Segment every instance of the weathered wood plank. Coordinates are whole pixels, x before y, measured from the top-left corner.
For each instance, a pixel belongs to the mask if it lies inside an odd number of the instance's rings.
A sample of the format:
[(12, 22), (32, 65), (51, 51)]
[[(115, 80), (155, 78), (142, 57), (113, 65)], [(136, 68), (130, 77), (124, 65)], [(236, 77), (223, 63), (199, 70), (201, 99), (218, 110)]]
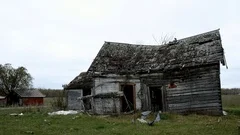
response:
[(189, 88), (174, 90), (168, 90), (167, 93), (168, 95), (177, 94), (181, 94), (195, 92), (210, 91), (218, 91), (220, 90), (215, 87), (206, 87), (204, 88)]
[(185, 109), (198, 108), (207, 108), (216, 107), (220, 107), (221, 105), (221, 103), (208, 103), (204, 104), (192, 105), (187, 105), (177, 106), (173, 106), (169, 107), (169, 110)]
[(216, 90), (212, 91), (203, 91), (191, 92), (187, 93), (175, 94), (168, 94), (168, 98), (170, 96), (174, 97), (175, 96), (179, 96), (192, 95), (204, 94), (208, 94), (219, 93), (219, 90)]
[(189, 106), (200, 105), (198, 106), (212, 103), (218, 103), (221, 101), (219, 100), (209, 100), (207, 101), (193, 101), (181, 103), (168, 104), (168, 107), (172, 108), (176, 107), (180, 107)]
[(184, 103), (194, 101), (203, 101), (216, 100), (220, 100), (220, 95), (209, 95), (207, 96), (203, 95), (205, 96), (191, 97), (191, 96), (188, 98), (168, 98), (167, 101), (168, 104), (180, 103)]

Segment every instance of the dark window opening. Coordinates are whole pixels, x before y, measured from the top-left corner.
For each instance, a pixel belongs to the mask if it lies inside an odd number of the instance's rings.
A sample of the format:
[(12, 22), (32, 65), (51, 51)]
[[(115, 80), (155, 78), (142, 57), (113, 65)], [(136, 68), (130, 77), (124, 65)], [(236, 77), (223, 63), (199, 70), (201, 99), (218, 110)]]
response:
[(91, 95), (91, 89), (83, 89), (83, 96)]
[(134, 110), (134, 86), (132, 85), (121, 85), (121, 91), (123, 91), (123, 97), (121, 98), (122, 102), (122, 109), (121, 107), (122, 110), (120, 111), (124, 112), (128, 112)]

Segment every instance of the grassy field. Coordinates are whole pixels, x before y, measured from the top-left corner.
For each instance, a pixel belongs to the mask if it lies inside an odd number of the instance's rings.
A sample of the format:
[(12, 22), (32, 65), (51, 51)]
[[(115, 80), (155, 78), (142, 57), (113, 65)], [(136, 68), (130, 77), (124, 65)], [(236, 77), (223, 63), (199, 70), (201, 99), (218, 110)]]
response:
[[(176, 135), (174, 134), (183, 135), (190, 135), (194, 134), (199, 135), (209, 135), (207, 134), (216, 135), (240, 135), (240, 129), (240, 110), (239, 97), (227, 97), (223, 96), (223, 102), (224, 108), (228, 109), (230, 115), (224, 116), (215, 116), (195, 115), (191, 115), (185, 116), (173, 114), (161, 114), (162, 120), (154, 125), (150, 126), (138, 122), (132, 123), (134, 116), (132, 115), (110, 116), (106, 117), (100, 116), (89, 116), (85, 114), (81, 114), (62, 116), (50, 116), (46, 113), (52, 110), (46, 107), (34, 108), (20, 108), (0, 109), (0, 135), (20, 135), (27, 134), (48, 135), (52, 135), (56, 134), (67, 135), (92, 134), (98, 134), (103, 135), (114, 134), (118, 135), (125, 134), (133, 134), (142, 135), (147, 134)], [(22, 112), (24, 116), (12, 116), (8, 114), (12, 113), (20, 113)]]
[(240, 95), (222, 95), (222, 101), (223, 107), (230, 108), (240, 108)]
[(240, 95), (222, 95), (222, 101), (223, 109), (229, 113), (236, 115), (240, 115)]

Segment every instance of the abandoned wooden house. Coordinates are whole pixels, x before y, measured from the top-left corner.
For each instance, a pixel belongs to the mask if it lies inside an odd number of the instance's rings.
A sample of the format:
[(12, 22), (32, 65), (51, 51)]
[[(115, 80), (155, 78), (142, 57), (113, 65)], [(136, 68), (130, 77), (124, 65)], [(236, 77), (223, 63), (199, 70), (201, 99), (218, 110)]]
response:
[(221, 90), (220, 77), (220, 62), (225, 65), (224, 51), (222, 47), (219, 30), (215, 30), (179, 40), (175, 40), (163, 45), (136, 45), (124, 43), (109, 42), (105, 42), (94, 60), (90, 66), (87, 72), (83, 72), (70, 82), (65, 88), (67, 92), (68, 109), (78, 109), (88, 111), (97, 114), (110, 114), (126, 112), (134, 110), (141, 110), (164, 111), (178, 113), (193, 113), (214, 114), (218, 115), (222, 114)]

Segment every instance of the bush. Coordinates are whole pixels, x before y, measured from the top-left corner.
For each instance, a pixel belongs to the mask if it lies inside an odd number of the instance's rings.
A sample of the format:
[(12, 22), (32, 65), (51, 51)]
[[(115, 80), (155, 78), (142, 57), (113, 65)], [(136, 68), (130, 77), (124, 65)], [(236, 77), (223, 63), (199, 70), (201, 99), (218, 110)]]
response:
[(63, 91), (64, 90), (56, 89), (42, 89), (38, 88), (39, 91), (47, 97), (58, 97), (60, 95), (65, 96), (61, 94)]
[(62, 91), (63, 92), (59, 93), (59, 95), (53, 99), (53, 102), (52, 100), (51, 105), (53, 109), (62, 110), (66, 110), (67, 106), (66, 102), (65, 97), (64, 95), (66, 94)]
[(222, 88), (222, 95), (239, 95), (240, 93), (240, 88), (229, 88), (231, 89), (227, 88)]

